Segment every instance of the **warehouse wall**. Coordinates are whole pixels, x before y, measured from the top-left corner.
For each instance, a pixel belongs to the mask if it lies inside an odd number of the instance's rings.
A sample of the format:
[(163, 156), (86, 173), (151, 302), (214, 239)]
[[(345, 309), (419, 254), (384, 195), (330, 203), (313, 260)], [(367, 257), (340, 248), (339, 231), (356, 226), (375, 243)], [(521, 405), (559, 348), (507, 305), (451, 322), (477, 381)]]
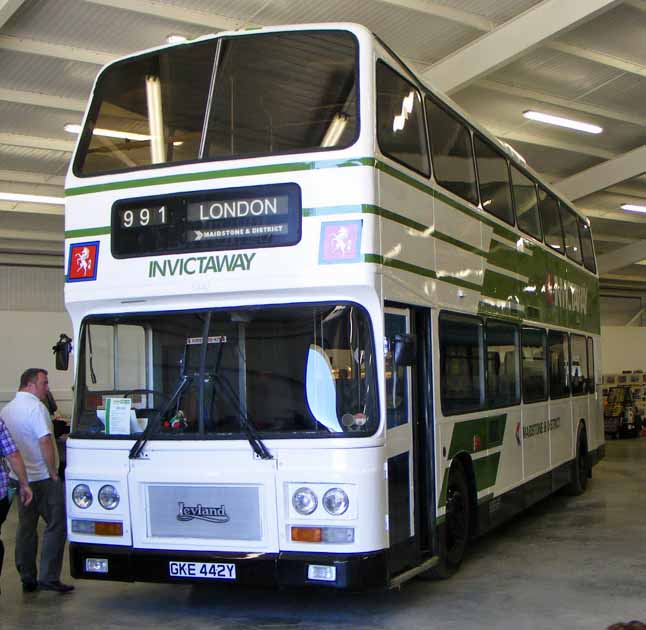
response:
[(17, 389), (20, 374), (28, 367), (42, 367), (48, 370), (51, 389), (63, 415), (71, 415), (73, 374), (71, 369), (62, 373), (55, 369), (52, 347), (58, 339), (61, 332), (72, 335), (71, 321), (64, 309), (63, 298), (64, 277), (61, 268), (1, 266), (0, 274), (0, 407), (10, 400)]
[(634, 326), (601, 326), (602, 370), (604, 374), (615, 373), (620, 373), (624, 370), (646, 370), (646, 327)]

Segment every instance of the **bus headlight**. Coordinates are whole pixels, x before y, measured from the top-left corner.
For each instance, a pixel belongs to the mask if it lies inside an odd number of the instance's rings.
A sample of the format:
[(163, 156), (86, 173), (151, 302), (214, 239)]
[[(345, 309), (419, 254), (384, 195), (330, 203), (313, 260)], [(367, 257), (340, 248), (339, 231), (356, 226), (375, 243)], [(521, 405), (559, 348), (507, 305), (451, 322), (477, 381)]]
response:
[(86, 509), (90, 507), (93, 501), (93, 497), (90, 489), (88, 485), (84, 484), (79, 484), (74, 487), (72, 494), (72, 499), (74, 503), (78, 508), (82, 509)]
[(113, 510), (118, 506), (120, 499), (119, 495), (117, 491), (114, 486), (107, 484), (109, 485), (105, 485), (99, 490), (98, 497), (99, 502), (102, 507), (107, 510)]
[(347, 511), (349, 504), (349, 500), (345, 491), (340, 488), (331, 488), (324, 494), (322, 502), (325, 509), (330, 515), (342, 515)]
[(292, 504), (294, 508), (299, 514), (306, 515), (312, 514), (316, 509), (318, 505), (318, 500), (314, 492), (310, 489), (306, 487), (301, 487), (295, 491), (292, 497)]

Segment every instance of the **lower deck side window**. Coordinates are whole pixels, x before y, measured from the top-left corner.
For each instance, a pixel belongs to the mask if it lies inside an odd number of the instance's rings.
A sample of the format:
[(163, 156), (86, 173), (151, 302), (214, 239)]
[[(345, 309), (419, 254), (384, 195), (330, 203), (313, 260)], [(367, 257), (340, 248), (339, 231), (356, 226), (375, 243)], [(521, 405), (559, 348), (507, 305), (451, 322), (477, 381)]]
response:
[(558, 331), (550, 331), (548, 335), (548, 356), (550, 395), (551, 398), (557, 398), (569, 395), (570, 391), (569, 356), (568, 334)]
[(444, 414), (462, 413), (478, 409), (482, 406), (482, 394), (484, 390), (483, 357), (483, 324), (478, 318), (443, 313), (440, 319), (440, 369), (442, 410)]
[(546, 334), (544, 330), (527, 327), (524, 327), (522, 333), (522, 381), (523, 399), (525, 403), (537, 402), (547, 399), (547, 383), (545, 354)]

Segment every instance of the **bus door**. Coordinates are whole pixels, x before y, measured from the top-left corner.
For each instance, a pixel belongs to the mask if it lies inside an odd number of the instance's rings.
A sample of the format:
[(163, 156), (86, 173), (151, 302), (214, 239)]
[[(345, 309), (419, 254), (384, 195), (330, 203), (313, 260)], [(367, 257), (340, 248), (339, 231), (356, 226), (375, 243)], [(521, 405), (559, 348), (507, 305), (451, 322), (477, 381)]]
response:
[[(569, 338), (568, 334), (562, 331), (550, 330), (548, 334), (548, 359), (550, 390), (549, 415), (544, 431), (549, 435), (550, 449), (550, 467), (553, 469), (573, 459), (573, 447), (574, 443), (573, 430), (571, 387), (572, 380), (571, 373)], [(569, 469), (561, 469), (563, 475), (561, 479), (555, 478), (555, 486), (559, 486), (569, 481)]]
[[(522, 443), (523, 455), (523, 478), (525, 482), (540, 478), (550, 468), (550, 454), (549, 435), (546, 431), (549, 413), (547, 364), (546, 359), (547, 343), (545, 330), (531, 327), (523, 327), (522, 336), (523, 397), (524, 401), (522, 409), (522, 427), (516, 431), (516, 441)], [(526, 485), (527, 503), (530, 504), (546, 496), (551, 490), (551, 484), (546, 481), (543, 485), (534, 483)]]
[[(431, 449), (426, 445), (430, 434), (426, 427), (430, 421), (427, 411), (430, 407), (426, 392), (431, 391), (422, 384), (430, 382), (427, 339), (430, 318), (429, 313), (406, 308), (386, 307), (385, 312), (385, 374), (387, 421), (387, 457), (390, 558), (389, 567), (391, 575), (419, 563), (421, 555), (429, 546), (430, 507), (433, 503), (427, 495), (432, 485), (429, 479)], [(404, 346), (409, 350), (409, 357), (403, 357), (401, 351)]]

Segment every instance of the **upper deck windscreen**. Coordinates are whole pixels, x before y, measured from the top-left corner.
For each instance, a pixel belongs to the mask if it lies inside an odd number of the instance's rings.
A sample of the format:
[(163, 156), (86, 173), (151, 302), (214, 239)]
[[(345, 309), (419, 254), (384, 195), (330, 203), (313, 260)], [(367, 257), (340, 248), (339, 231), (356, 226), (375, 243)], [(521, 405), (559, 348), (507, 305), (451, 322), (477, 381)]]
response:
[(358, 44), (352, 33), (339, 31), (298, 31), (292, 32), (247, 35), (184, 45), (117, 63), (106, 70), (100, 77), (74, 165), (75, 174), (85, 176), (200, 160), (228, 159), (340, 148), (351, 145), (358, 135)]

